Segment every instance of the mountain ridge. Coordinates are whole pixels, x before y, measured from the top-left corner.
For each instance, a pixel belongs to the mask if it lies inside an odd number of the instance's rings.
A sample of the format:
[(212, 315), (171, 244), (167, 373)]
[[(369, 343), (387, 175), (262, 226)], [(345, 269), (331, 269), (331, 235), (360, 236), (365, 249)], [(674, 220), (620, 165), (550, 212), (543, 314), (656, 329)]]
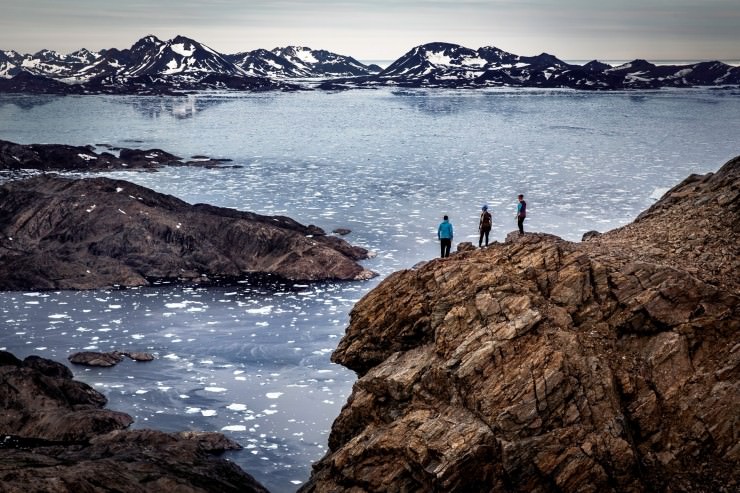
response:
[[(352, 57), (301, 46), (288, 46), (224, 54), (181, 34), (166, 42), (149, 34), (125, 49), (110, 48), (96, 52), (83, 48), (66, 55), (50, 50), (41, 50), (32, 55), (23, 55), (12, 50), (0, 51), (0, 92), (35, 92), (81, 94), (94, 93), (114, 93), (158, 94), (213, 89), (249, 91), (311, 89), (343, 89), (384, 86), (447, 88), (526, 87), (601, 90), (656, 89), (664, 87), (740, 86), (740, 68), (717, 61), (701, 62), (685, 65), (656, 65), (640, 58), (615, 67), (597, 60), (581, 65), (566, 62), (545, 52), (532, 56), (522, 56), (507, 52), (491, 45), (473, 49), (452, 43), (432, 42), (414, 47), (384, 69), (374, 64), (366, 65)], [(24, 72), (34, 76), (34, 84), (28, 84), (29, 77)]]

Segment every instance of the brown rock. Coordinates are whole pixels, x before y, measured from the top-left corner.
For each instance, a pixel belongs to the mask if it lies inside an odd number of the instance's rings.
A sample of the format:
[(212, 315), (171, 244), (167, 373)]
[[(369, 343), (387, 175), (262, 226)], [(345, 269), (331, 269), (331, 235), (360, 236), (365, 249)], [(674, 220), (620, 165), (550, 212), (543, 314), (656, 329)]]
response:
[(123, 354), (131, 359), (135, 361), (141, 362), (145, 362), (152, 361), (155, 359), (154, 355), (144, 352), (125, 352), (121, 354)]
[[(350, 398), (332, 427), (327, 455), (317, 463), (304, 492), (359, 491), (619, 491), (736, 491), (740, 483), (740, 450), (737, 427), (740, 404), (740, 263), (740, 161), (737, 157), (715, 174), (687, 179), (629, 225), (574, 244), (544, 233), (511, 234), (506, 243), (392, 274), (354, 306), (347, 331), (332, 358), (360, 375)], [(693, 245), (677, 254), (674, 245)]]
[(84, 365), (86, 366), (109, 367), (116, 365), (124, 359), (123, 353), (113, 352), (104, 353), (100, 352), (78, 352), (70, 355), (68, 359), (71, 363)]

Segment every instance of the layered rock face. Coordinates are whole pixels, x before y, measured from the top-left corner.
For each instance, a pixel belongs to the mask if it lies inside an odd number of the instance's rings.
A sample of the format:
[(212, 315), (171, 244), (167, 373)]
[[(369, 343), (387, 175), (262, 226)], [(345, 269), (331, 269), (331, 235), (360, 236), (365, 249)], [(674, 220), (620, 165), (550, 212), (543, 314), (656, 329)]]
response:
[(420, 268), (393, 273), (354, 307), (347, 331), (332, 359), (356, 371), (360, 377), (331, 431), (328, 453), (317, 465), (303, 492), (368, 491), (550, 492), (573, 491), (631, 492), (652, 491), (736, 491), (740, 486), (740, 215), (740, 158), (733, 159), (715, 174), (688, 177), (630, 225), (576, 244), (545, 234), (511, 235), (506, 243), (429, 262)]
[(102, 409), (107, 401), (105, 397), (86, 384), (73, 380), (71, 371), (62, 364), (32, 356), (21, 361), (8, 352), (0, 351), (0, 449), (0, 491), (11, 493), (53, 493), (105, 491), (117, 492), (174, 491), (185, 493), (226, 492), (267, 492), (256, 480), (233, 464), (216, 456), (225, 450), (238, 449), (239, 445), (218, 433), (190, 432), (171, 434), (150, 430), (124, 430), (134, 421), (128, 414)]
[(113, 286), (141, 286), (159, 280), (207, 283), (236, 281), (256, 275), (272, 275), (283, 279), (308, 281), (365, 279), (374, 275), (356, 262), (367, 257), (367, 251), (336, 237), (328, 236), (319, 227), (302, 225), (289, 218), (281, 216), (266, 216), (201, 204), (191, 205), (180, 200), (125, 181), (97, 178), (76, 180), (52, 176), (38, 176), (27, 180), (10, 182), (0, 186), (0, 289), (11, 290), (34, 289), (86, 289)]

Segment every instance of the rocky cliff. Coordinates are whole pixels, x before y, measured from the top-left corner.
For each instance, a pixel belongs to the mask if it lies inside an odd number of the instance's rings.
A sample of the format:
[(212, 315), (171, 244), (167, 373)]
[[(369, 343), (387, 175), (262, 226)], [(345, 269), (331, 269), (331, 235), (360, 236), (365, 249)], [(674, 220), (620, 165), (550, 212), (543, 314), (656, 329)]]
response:
[(284, 216), (266, 216), (201, 204), (191, 205), (180, 200), (125, 181), (105, 178), (73, 179), (45, 175), (23, 180), (13, 181), (0, 186), (0, 289), (11, 290), (36, 289), (84, 289), (114, 286), (139, 286), (158, 281), (194, 282), (203, 284), (238, 281), (266, 275), (283, 279), (307, 281), (364, 279), (374, 275), (356, 262), (367, 257), (368, 252), (337, 237), (327, 235), (317, 226), (304, 226)]
[(219, 433), (192, 432), (166, 433), (150, 430), (125, 430), (134, 420), (126, 414), (104, 409), (106, 398), (86, 384), (73, 380), (71, 371), (62, 364), (33, 356), (21, 361), (8, 352), (0, 352), (0, 491), (8, 493), (27, 493), (108, 492), (135, 493), (145, 491), (175, 491), (185, 493), (250, 493), (263, 493), (267, 491), (253, 478), (232, 463), (217, 457), (220, 452), (241, 447)]
[(547, 234), (510, 235), (506, 243), (429, 262), (421, 268), (394, 273), (360, 301), (352, 311), (350, 325), (331, 359), (356, 371), (360, 377), (331, 432), (328, 451), (301, 492), (369, 491), (548, 492), (737, 491), (740, 486), (740, 160), (736, 157), (714, 174), (689, 177), (628, 226), (574, 244)]

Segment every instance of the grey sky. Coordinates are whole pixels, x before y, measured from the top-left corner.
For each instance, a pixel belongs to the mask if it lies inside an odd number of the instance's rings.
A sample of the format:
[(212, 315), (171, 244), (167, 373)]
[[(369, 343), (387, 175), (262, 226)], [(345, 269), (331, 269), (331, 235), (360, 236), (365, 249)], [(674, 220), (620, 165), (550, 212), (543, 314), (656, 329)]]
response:
[(289, 45), (300, 45), (350, 55), (362, 60), (395, 59), (414, 46), (431, 41), (445, 41), (470, 47), (493, 46), (521, 55), (531, 55), (547, 52), (567, 60), (612, 59), (633, 59), (740, 60), (740, 0), (417, 0), (405, 1), (383, 0), (157, 0), (0, 0), (0, 49), (29, 53), (45, 48), (67, 53), (83, 47), (95, 50), (114, 47), (127, 48), (143, 36), (153, 34), (165, 40), (181, 34), (201, 42), (220, 52), (229, 53)]

